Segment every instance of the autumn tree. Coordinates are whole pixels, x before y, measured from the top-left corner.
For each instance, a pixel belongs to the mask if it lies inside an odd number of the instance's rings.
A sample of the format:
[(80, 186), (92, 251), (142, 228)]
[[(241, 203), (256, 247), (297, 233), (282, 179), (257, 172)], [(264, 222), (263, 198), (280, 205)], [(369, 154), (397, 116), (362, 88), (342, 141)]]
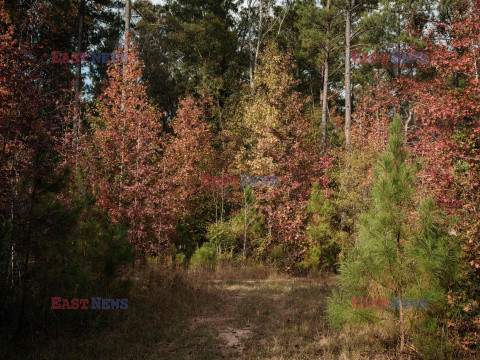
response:
[(142, 252), (155, 252), (159, 242), (163, 242), (160, 226), (169, 215), (168, 211), (161, 212), (157, 200), (162, 195), (160, 182), (162, 181), (161, 170), (159, 166), (162, 147), (162, 139), (160, 118), (162, 114), (152, 106), (147, 98), (145, 85), (139, 81), (141, 77), (142, 63), (138, 60), (136, 50), (131, 48), (128, 53), (128, 63), (110, 62), (109, 79), (91, 117), (91, 133), (84, 138), (84, 165), (95, 190), (99, 207), (107, 211), (114, 222), (120, 222), (128, 225), (130, 239)]
[[(473, 349), (475, 345), (474, 335), (477, 330), (469, 324), (469, 320), (479, 315), (480, 309), (474, 299), (479, 294), (478, 279), (480, 272), (480, 224), (479, 220), (480, 158), (479, 152), (480, 110), (478, 99), (480, 95), (479, 70), (480, 3), (476, 1), (442, 5), (440, 14), (442, 21), (430, 33), (414, 34), (425, 44), (429, 57), (429, 62), (420, 66), (418, 76), (402, 79), (400, 90), (403, 98), (410, 97), (417, 126), (411, 128), (410, 140), (414, 145), (414, 152), (424, 158), (424, 166), (419, 178), (421, 192), (432, 194), (443, 208), (448, 219), (459, 219), (450, 231), (461, 239), (464, 245), (463, 259), (465, 278), (452, 293), (450, 301), (458, 306), (457, 315), (451, 326), (455, 331), (461, 327), (469, 328), (468, 332), (460, 334), (465, 349)], [(454, 9), (455, 16), (449, 16)]]
[(212, 101), (206, 98), (195, 99), (190, 96), (180, 100), (176, 116), (171, 123), (174, 134), (168, 137), (166, 149), (161, 163), (162, 175), (165, 179), (165, 183), (171, 197), (169, 202), (175, 216), (177, 244), (190, 249), (205, 240), (207, 225), (209, 221), (220, 217), (222, 201), (221, 194), (222, 188), (218, 186), (202, 186), (202, 175), (217, 175), (221, 170), (212, 146), (212, 137), (210, 121), (213, 111)]
[(300, 245), (304, 238), (305, 224), (304, 212), (311, 184), (316, 180), (321, 180), (323, 187), (328, 182), (323, 171), (329, 162), (328, 157), (322, 157), (313, 137), (312, 124), (305, 116), (304, 101), (299, 93), (295, 91), (296, 82), (292, 75), (295, 67), (290, 54), (281, 54), (273, 42), (261, 58), (255, 81), (255, 92), (251, 94), (250, 89), (246, 90), (242, 106), (236, 116), (229, 124), (232, 134), (238, 134), (232, 138), (236, 145), (235, 166), (240, 173), (255, 175), (277, 175), (279, 185), (254, 189), (260, 211), (264, 216), (268, 236), (262, 247), (266, 254), (279, 245), (289, 257), (290, 266), (299, 260), (303, 252)]

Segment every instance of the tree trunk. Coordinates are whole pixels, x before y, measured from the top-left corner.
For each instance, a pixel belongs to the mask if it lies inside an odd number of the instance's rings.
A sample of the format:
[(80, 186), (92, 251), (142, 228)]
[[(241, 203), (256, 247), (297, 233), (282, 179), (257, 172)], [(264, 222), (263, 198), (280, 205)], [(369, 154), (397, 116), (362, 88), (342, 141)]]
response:
[(249, 51), (249, 61), (250, 59), (249, 68), (249, 74), (250, 84), (252, 92), (253, 92), (254, 86), (253, 65), (254, 67), (254, 53), (253, 49), (252, 32), (252, 26), (251, 13), (252, 1), (254, 0), (249, 0), (248, 3), (248, 25), (249, 29), (248, 33)]
[[(125, 45), (124, 47), (127, 54), (127, 62), (128, 60), (128, 53), (130, 38), (130, 0), (126, 0), (125, 7)], [(120, 167), (120, 185), (119, 204), (120, 209), (121, 207), (121, 203), (123, 191), (124, 166), (124, 135), (126, 124), (125, 116), (124, 116), (122, 136), (121, 162)], [(122, 112), (125, 108), (125, 71), (126, 63), (123, 63), (123, 76), (122, 97), (122, 101), (121, 106)]]
[[(80, 102), (81, 80), (82, 57), (79, 54), (80, 58), (76, 71), (75, 99), (74, 108), (73, 136), (72, 145), (75, 151), (77, 146), (79, 134), (80, 120), (81, 115)], [(82, 50), (83, 25), (84, 21), (86, 0), (80, 0), (79, 17), (78, 31), (77, 48), (77, 53), (80, 54)]]
[(243, 252), (243, 258), (245, 261), (246, 256), (246, 252), (247, 234), (247, 204), (246, 185), (244, 188), (244, 202), (245, 200), (244, 207), (244, 233)]
[[(166, 162), (162, 161), (162, 169), (163, 167), (162, 176), (162, 187), (161, 191), (162, 197), (161, 195), (160, 210), (160, 214), (164, 215), (163, 208), (164, 199), (165, 187), (165, 163)], [(160, 255), (159, 257), (160, 251), (161, 240), (162, 228), (162, 218), (160, 215), (159, 220), (159, 225), (158, 240), (157, 251), (158, 251), (156, 259), (156, 263), (158, 264), (160, 259)]]
[(413, 117), (413, 111), (410, 105), (409, 107), (408, 116), (405, 122), (404, 127), (404, 140), (406, 144), (407, 138), (409, 125)]
[[(346, 25), (345, 40), (345, 126), (346, 164), (346, 170), (345, 174), (348, 178), (349, 166), (349, 155), (351, 148), (351, 75), (350, 77), (351, 69), (350, 57), (351, 55), (351, 10), (350, 1), (348, 1), (345, 18)], [(345, 209), (341, 214), (341, 225), (342, 229), (346, 230), (347, 215)], [(348, 189), (344, 178), (342, 181), (341, 190), (343, 194), (348, 194)]]
[[(259, 3), (259, 21), (258, 26), (257, 43), (254, 56), (253, 72), (255, 76), (255, 74), (257, 69), (258, 58), (260, 50), (262, 34), (263, 26), (263, 8), (264, 0), (260, 0)], [(255, 83), (253, 83), (252, 90), (256, 89), (255, 88)]]
[[(324, 65), (323, 87), (322, 94), (322, 116), (321, 129), (322, 133), (321, 146), (322, 153), (324, 153), (326, 149), (327, 135), (327, 123), (328, 101), (328, 91), (329, 69), (329, 54), (330, 50), (329, 48), (328, 37), (330, 29), (330, 23), (328, 22), (326, 26), (327, 28), (327, 41), (325, 54)], [(331, 0), (328, 0), (326, 8), (327, 12), (330, 8)]]
[(473, 58), (475, 73), (475, 77), (478, 84), (479, 78), (479, 74), (477, 62), (477, 56), (476, 56), (474, 40), (472, 38), (472, 48)]
[(351, 52), (351, 7), (349, 1), (346, 11), (346, 31), (345, 35), (346, 39), (345, 54), (345, 135), (346, 147), (347, 151), (350, 151), (351, 145), (351, 80), (351, 64), (350, 60)]
[(403, 359), (403, 353), (405, 345), (405, 334), (404, 317), (403, 310), (402, 293), (400, 293), (399, 310), (400, 331), (400, 346), (399, 350), (401, 354), (401, 355)]
[(129, 41), (130, 35), (130, 0), (126, 0), (125, 7), (125, 45), (128, 52), (128, 50), (129, 44), (127, 40), (128, 39)]

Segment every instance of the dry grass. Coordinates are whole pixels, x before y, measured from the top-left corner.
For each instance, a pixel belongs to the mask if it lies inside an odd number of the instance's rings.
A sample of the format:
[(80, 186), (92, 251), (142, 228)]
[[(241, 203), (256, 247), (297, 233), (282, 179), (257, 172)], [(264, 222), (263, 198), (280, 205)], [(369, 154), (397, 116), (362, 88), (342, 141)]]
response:
[(237, 359), (241, 360), (334, 359), (396, 359), (394, 345), (381, 337), (370, 336), (371, 332), (345, 331), (339, 332), (328, 327), (324, 318), (327, 297), (333, 285), (332, 277), (313, 276), (306, 278), (293, 278), (262, 265), (241, 268), (231, 265), (223, 265), (215, 272), (207, 270), (191, 271), (156, 268), (150, 265), (130, 275), (137, 281), (130, 295), (129, 309), (105, 314), (102, 325), (91, 323), (91, 331), (75, 333), (59, 333), (54, 337), (48, 333), (38, 334), (32, 339), (16, 347), (9, 358), (28, 359), (159, 359), (166, 360)]
[(201, 268), (184, 273), (190, 277), (196, 277), (197, 279), (213, 281), (229, 281), (252, 280), (256, 280), (277, 278), (281, 277), (286, 278), (284, 274), (278, 272), (276, 268), (259, 263), (249, 262), (245, 265), (237, 264), (228, 261), (224, 261), (219, 263), (214, 272), (207, 268)]

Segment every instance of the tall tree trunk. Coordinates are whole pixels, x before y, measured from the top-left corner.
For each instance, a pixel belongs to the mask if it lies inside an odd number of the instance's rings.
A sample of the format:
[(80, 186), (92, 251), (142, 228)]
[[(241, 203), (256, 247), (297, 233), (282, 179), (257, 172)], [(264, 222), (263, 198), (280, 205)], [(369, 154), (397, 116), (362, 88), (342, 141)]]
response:
[(254, 0), (249, 0), (248, 3), (248, 25), (249, 29), (248, 33), (249, 51), (249, 61), (250, 59), (249, 66), (249, 74), (250, 84), (252, 92), (253, 92), (254, 88), (254, 76), (253, 72), (254, 62), (254, 52), (253, 48), (252, 31), (252, 18), (251, 14), (252, 8), (252, 1)]
[[(161, 195), (162, 193), (160, 204), (160, 214), (164, 215), (163, 208), (164, 201), (165, 185), (165, 171), (166, 173), (165, 167), (165, 163), (166, 162), (162, 161), (162, 169), (163, 167), (162, 176), (162, 184)], [(157, 219), (159, 219), (159, 225), (158, 240), (157, 251), (158, 251), (156, 259), (156, 263), (158, 264), (160, 259), (160, 249), (162, 230), (162, 218), (161, 216)]]
[[(127, 60), (128, 62), (128, 52), (130, 40), (130, 0), (126, 0), (125, 5), (125, 41), (124, 50), (126, 54)], [(121, 154), (120, 175), (120, 185), (119, 204), (120, 209), (121, 207), (121, 203), (123, 191), (124, 167), (124, 135), (126, 124), (126, 117), (124, 116), (122, 136)], [(125, 73), (126, 63), (123, 63), (123, 76), (122, 97), (122, 101), (121, 106), (122, 112), (125, 108)]]
[(263, 14), (264, 0), (259, 0), (259, 20), (258, 27), (257, 42), (254, 59), (254, 65), (253, 70), (255, 75), (257, 68), (258, 58), (259, 56), (261, 43), (263, 27)]
[(351, 52), (351, 11), (350, 0), (347, 6), (345, 19), (346, 23), (345, 44), (345, 135), (346, 147), (347, 151), (350, 151), (351, 145), (351, 84), (351, 64), (350, 60)]
[(251, 71), (251, 87), (252, 95), (255, 89), (255, 82), (254, 77), (256, 73), (259, 53), (260, 51), (261, 42), (263, 26), (263, 12), (264, 0), (259, 0), (259, 18), (258, 25), (257, 42), (254, 53), (253, 54), (253, 64), (250, 69)]
[[(345, 166), (346, 168), (345, 175), (348, 179), (349, 171), (349, 158), (351, 147), (351, 73), (351, 64), (350, 60), (351, 52), (351, 5), (349, 0), (347, 6), (345, 14), (346, 31), (345, 34), (345, 143), (346, 147), (345, 149), (346, 155), (345, 159), (346, 161)], [(341, 214), (341, 223), (342, 229), (346, 230), (347, 215), (345, 209)], [(342, 179), (341, 191), (344, 195), (348, 193), (348, 188), (346, 182), (347, 179)]]
[[(322, 97), (322, 113), (321, 132), (322, 130), (321, 148), (322, 152), (325, 152), (327, 139), (327, 123), (328, 101), (328, 91), (329, 69), (329, 57), (330, 49), (329, 42), (328, 38), (330, 29), (330, 21), (326, 24), (327, 32), (327, 42), (325, 51), (324, 68), (323, 84)], [(326, 8), (327, 12), (330, 8), (331, 0), (328, 0)]]
[(247, 202), (246, 185), (244, 188), (244, 202), (245, 200), (244, 207), (244, 233), (243, 252), (243, 258), (245, 261), (246, 257), (246, 252), (247, 234)]
[[(260, 53), (262, 38), (264, 35), (264, 19), (265, 15), (264, 12), (264, 8), (265, 0), (259, 0), (259, 18), (258, 27), (257, 42), (254, 56), (253, 67), (253, 75), (254, 77), (258, 66), (258, 60)], [(268, 22), (268, 17), (271, 4), (271, 0), (268, 0), (266, 7), (266, 12), (267, 20)], [(255, 83), (253, 82), (252, 90), (256, 89), (255, 88)], [(266, 32), (269, 32), (268, 28)]]
[[(77, 146), (79, 134), (80, 120), (81, 115), (80, 102), (81, 80), (82, 57), (79, 55), (80, 59), (76, 71), (75, 99), (74, 106), (74, 111), (73, 134), (72, 145), (75, 151)], [(80, 54), (82, 50), (83, 26), (85, 13), (86, 0), (80, 0), (80, 4), (78, 16), (79, 18), (78, 30), (77, 47), (77, 53)]]
[(130, 16), (131, 18), (130, 9), (130, 0), (124, 0), (126, 1), (125, 4), (125, 45), (128, 51), (129, 44), (127, 40), (128, 39), (129, 41), (130, 35)]

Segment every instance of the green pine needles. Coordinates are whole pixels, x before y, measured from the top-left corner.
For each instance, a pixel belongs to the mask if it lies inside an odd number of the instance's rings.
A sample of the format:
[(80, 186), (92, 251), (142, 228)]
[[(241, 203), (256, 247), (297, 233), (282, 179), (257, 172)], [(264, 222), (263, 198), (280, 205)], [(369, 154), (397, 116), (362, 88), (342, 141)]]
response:
[(335, 208), (334, 203), (329, 199), (325, 198), (324, 191), (319, 189), (319, 185), (316, 181), (312, 187), (311, 195), (307, 207), (307, 211), (309, 218), (307, 229), (307, 233), (308, 245), (305, 260), (297, 264), (300, 269), (307, 269), (311, 271), (333, 271), (335, 266), (340, 249), (337, 238), (341, 238), (340, 233), (334, 229), (332, 225)]
[[(449, 238), (439, 224), (440, 213), (436, 210), (434, 199), (427, 199), (415, 208), (415, 182), (416, 168), (409, 159), (404, 143), (401, 118), (396, 116), (390, 128), (389, 143), (375, 169), (372, 196), (373, 203), (370, 209), (362, 216), (356, 242), (340, 265), (339, 288), (332, 294), (327, 311), (327, 317), (330, 323), (336, 327), (366, 325), (383, 325), (383, 332), (386, 337), (399, 337), (399, 351), (403, 351), (407, 342), (414, 341), (420, 348), (418, 334), (428, 327), (435, 342), (442, 344), (438, 330), (439, 325), (445, 316), (447, 304), (447, 284), (454, 282), (457, 275), (457, 265), (459, 258), (459, 248), (453, 239)], [(428, 299), (428, 309), (410, 308), (399, 302), (399, 310), (392, 305), (393, 297), (404, 299)], [(366, 299), (365, 303), (375, 303), (374, 299), (388, 299), (387, 306), (382, 309), (375, 306), (355, 308), (352, 304), (352, 298)]]

